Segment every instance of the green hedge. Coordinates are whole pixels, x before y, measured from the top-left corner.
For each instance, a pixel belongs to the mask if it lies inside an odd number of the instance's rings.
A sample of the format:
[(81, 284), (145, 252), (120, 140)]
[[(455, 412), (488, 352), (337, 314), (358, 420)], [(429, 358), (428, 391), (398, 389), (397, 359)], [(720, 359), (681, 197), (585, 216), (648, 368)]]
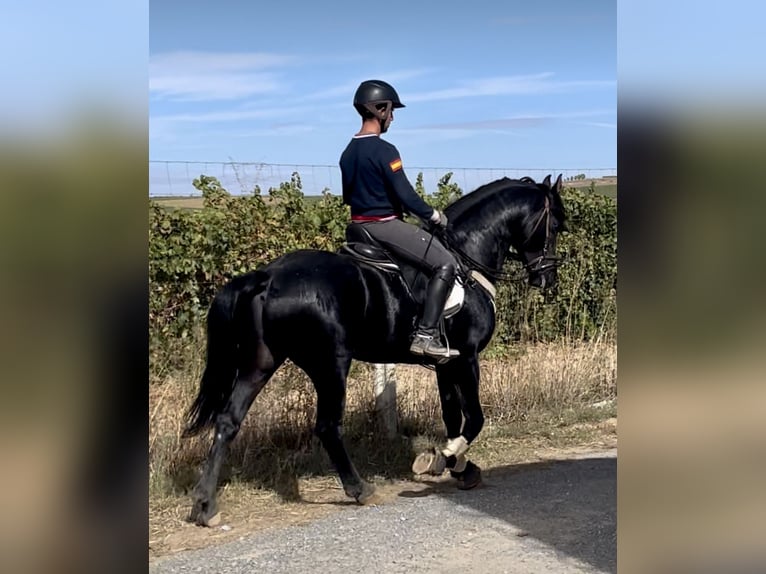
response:
[[(531, 288), (523, 281), (501, 283), (498, 296), (498, 325), (494, 340), (495, 347), (509, 344), (514, 341), (549, 341), (564, 338), (571, 340), (588, 340), (598, 337), (614, 337), (616, 328), (617, 243), (617, 216), (616, 199), (584, 190), (568, 188), (562, 194), (567, 211), (569, 232), (559, 236), (557, 254), (564, 257), (564, 264), (558, 269), (559, 284), (554, 291), (546, 292)], [(512, 262), (507, 270), (514, 269)]]
[[(233, 196), (223, 189), (217, 179), (202, 175), (193, 185), (203, 194), (204, 206), (200, 209), (172, 209), (149, 200), (150, 342), (153, 358), (159, 358), (172, 341), (188, 337), (202, 325), (207, 308), (218, 288), (231, 277), (248, 271), (289, 251), (301, 248), (336, 250), (343, 241), (349, 211), (340, 198), (325, 191), (318, 201), (305, 202), (299, 175), (295, 172), (289, 181), (263, 195), (257, 186), (251, 195)], [(590, 192), (565, 189), (563, 196), (569, 215), (571, 233), (561, 235), (558, 253), (566, 255), (567, 263), (559, 269), (560, 285), (555, 293), (543, 294), (520, 281), (503, 283), (498, 294), (498, 325), (492, 348), (497, 351), (516, 341), (551, 340), (559, 338), (588, 339), (605, 333), (612, 334), (615, 326), (616, 270), (616, 200)], [(433, 194), (426, 193), (420, 174), (414, 187), (431, 205), (441, 208), (463, 194), (448, 173), (440, 180)]]

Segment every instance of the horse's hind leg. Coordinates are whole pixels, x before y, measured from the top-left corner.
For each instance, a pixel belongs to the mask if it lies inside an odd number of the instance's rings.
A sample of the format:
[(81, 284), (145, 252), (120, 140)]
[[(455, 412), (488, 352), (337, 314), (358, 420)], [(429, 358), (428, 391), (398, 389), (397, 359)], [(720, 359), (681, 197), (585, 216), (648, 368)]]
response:
[(225, 409), (216, 418), (214, 439), (201, 477), (194, 490), (192, 508), (189, 519), (199, 525), (206, 526), (214, 526), (219, 519), (217, 513), (216, 491), (221, 468), (231, 442), (236, 436), (243, 420), (252, 403), (281, 363), (283, 361), (275, 361), (264, 345), (258, 349), (254, 364), (244, 372), (240, 371), (230, 398)]
[(339, 475), (346, 495), (362, 504), (374, 494), (374, 486), (364, 481), (358, 473), (347, 451), (341, 435), (341, 426), (345, 405), (346, 379), (351, 363), (351, 357), (336, 356), (333, 361), (309, 361), (310, 364), (299, 364), (312, 380), (317, 394), (317, 418), (315, 432), (322, 443)]

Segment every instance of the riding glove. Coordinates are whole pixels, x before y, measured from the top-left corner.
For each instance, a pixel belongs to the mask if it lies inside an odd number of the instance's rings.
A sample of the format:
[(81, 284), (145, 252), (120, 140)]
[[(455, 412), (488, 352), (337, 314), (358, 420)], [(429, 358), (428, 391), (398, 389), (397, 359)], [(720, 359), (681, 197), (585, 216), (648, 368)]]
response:
[(443, 228), (447, 228), (448, 221), (447, 217), (444, 213), (437, 210), (435, 210), (430, 218), (431, 222), (442, 227)]

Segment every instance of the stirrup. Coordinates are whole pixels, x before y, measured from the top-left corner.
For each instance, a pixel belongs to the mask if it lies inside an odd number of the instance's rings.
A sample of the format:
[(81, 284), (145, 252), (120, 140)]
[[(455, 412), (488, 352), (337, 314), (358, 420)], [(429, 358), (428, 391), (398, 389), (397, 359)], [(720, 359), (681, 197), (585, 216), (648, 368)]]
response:
[[(419, 333), (415, 333), (410, 348), (410, 352), (420, 356), (425, 355), (440, 361), (447, 360), (459, 356), (459, 351), (443, 346), (434, 336)], [(437, 351), (429, 349), (434, 342), (436, 347), (442, 347)]]

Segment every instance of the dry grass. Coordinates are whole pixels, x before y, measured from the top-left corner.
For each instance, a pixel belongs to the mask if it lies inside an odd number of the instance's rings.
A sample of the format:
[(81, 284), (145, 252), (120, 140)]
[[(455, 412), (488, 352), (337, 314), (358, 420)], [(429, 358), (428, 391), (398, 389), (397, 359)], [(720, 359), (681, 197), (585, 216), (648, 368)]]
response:
[[(616, 345), (610, 341), (575, 345), (556, 343), (531, 346), (515, 359), (483, 361), (481, 367), (481, 391), (482, 403), (487, 421), (500, 424), (528, 420), (530, 413), (557, 413), (616, 397)], [(404, 419), (422, 422), (439, 416), (439, 403), (434, 375), (422, 369), (400, 367), (397, 373), (399, 396), (398, 404), (400, 414)], [(426, 377), (429, 384), (423, 384)]]
[[(481, 394), (486, 420), (484, 429), (472, 450), (472, 459), (485, 468), (538, 457), (545, 449), (581, 446), (615, 436), (616, 344), (610, 341), (575, 345), (561, 343), (529, 346), (515, 358), (485, 360), (481, 366)], [(344, 497), (326, 454), (312, 432), (315, 415), (315, 394), (308, 378), (292, 364), (283, 366), (255, 401), (232, 448), (222, 474), (220, 502), (230, 518), (247, 525), (254, 515), (280, 520), (300, 520), (307, 508), (297, 502), (312, 497), (320, 502), (327, 496)], [(181, 537), (191, 533), (185, 521), (191, 491), (211, 441), (209, 435), (181, 441), (184, 412), (195, 396), (203, 366), (204, 342), (187, 341), (181, 363), (189, 366), (183, 373), (154, 368), (150, 388), (150, 531), (156, 553), (191, 543)], [(376, 429), (371, 365), (355, 363), (349, 376), (344, 435), (350, 453), (361, 474), (380, 485), (408, 478), (414, 453), (445, 440), (434, 372), (420, 367), (397, 366), (395, 373), (401, 436), (388, 442)], [(321, 503), (311, 512), (325, 512)], [(605, 400), (607, 406), (592, 406)]]
[[(601, 415), (603, 408), (594, 415), (588, 405), (616, 398), (616, 346), (612, 341), (575, 345), (556, 344), (534, 345), (514, 359), (483, 361), (481, 369), (481, 395), (488, 429), (567, 425)], [(293, 365), (287, 364), (281, 368), (254, 403), (232, 448), (229, 460), (228, 478), (247, 481), (256, 487), (276, 491), (288, 500), (294, 497), (295, 477), (333, 474), (326, 455), (312, 433), (316, 402), (312, 385), (305, 375)], [(397, 398), (402, 438), (387, 446), (379, 437), (376, 427), (371, 365), (355, 363), (349, 377), (344, 432), (351, 453), (363, 471), (373, 474), (395, 475), (408, 472), (410, 453), (402, 444), (440, 440), (443, 434), (440, 407), (434, 373), (424, 368), (400, 366), (396, 368)], [(184, 373), (162, 373), (150, 383), (150, 489), (154, 500), (186, 493), (195, 481), (197, 469), (211, 443), (208, 435), (182, 441), (183, 414), (195, 395), (203, 366), (201, 348), (198, 344), (187, 347), (190, 368)]]

